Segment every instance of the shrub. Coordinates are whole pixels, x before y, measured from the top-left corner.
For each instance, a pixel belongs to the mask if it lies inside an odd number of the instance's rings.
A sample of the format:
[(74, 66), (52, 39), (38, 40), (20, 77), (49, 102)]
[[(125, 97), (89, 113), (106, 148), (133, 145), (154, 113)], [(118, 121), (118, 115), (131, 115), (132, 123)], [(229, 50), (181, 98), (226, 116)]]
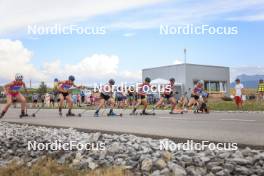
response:
[(227, 101), (232, 101), (234, 100), (230, 97), (225, 96), (225, 97), (222, 98), (222, 100)]

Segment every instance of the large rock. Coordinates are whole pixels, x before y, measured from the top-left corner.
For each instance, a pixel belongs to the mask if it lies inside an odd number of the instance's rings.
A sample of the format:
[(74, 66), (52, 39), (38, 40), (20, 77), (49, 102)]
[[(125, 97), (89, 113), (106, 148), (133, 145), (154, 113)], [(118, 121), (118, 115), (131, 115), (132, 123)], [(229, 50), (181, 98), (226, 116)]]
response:
[(147, 172), (151, 171), (153, 164), (152, 160), (147, 158), (148, 159), (144, 159), (141, 164), (141, 170), (143, 171), (147, 171)]
[(95, 133), (93, 133), (91, 137), (91, 142), (97, 142), (99, 139), (101, 135), (101, 133), (99, 132)]
[(248, 159), (239, 158), (235, 158), (233, 159), (228, 160), (232, 162), (233, 162), (239, 165), (245, 165), (252, 164), (251, 161), (247, 160)]
[(155, 166), (160, 170), (164, 169), (166, 167), (166, 163), (163, 159), (159, 159), (155, 162)]
[(122, 149), (119, 142), (115, 142), (111, 144), (108, 150), (109, 152), (113, 153), (117, 153)]
[(173, 166), (171, 169), (174, 176), (186, 176), (187, 174), (187, 173), (184, 168), (176, 164), (174, 165)]
[(165, 151), (161, 153), (162, 158), (167, 162), (172, 160), (172, 154), (170, 152), (166, 151)]
[(239, 166), (235, 168), (235, 174), (238, 175), (250, 175), (252, 172), (247, 168), (243, 166)]

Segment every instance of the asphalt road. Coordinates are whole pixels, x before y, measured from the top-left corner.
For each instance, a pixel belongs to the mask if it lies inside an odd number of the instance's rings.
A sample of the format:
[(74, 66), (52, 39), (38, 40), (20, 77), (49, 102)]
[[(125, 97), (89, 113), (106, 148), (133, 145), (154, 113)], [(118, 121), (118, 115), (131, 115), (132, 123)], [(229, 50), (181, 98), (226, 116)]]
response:
[[(106, 117), (106, 112), (100, 117), (93, 117), (93, 111), (85, 112), (82, 117), (58, 117), (58, 110), (40, 110), (36, 118), (30, 117), (21, 119), (18, 117), (19, 113), (19, 109), (11, 109), (1, 121), (2, 121), (40, 125), (62, 127), (69, 127), (92, 131), (101, 131), (126, 133), (130, 133), (142, 135), (149, 135), (157, 137), (167, 137), (177, 139), (207, 140), (217, 142), (234, 142), (239, 144), (264, 147), (264, 113), (233, 113), (223, 112), (219, 113), (213, 112), (209, 114), (197, 114), (189, 113), (182, 115), (172, 115), (168, 114), (168, 111), (157, 111), (155, 116), (130, 116), (128, 111), (123, 112), (123, 117)], [(30, 109), (27, 113), (31, 114), (35, 110)], [(76, 114), (83, 110), (74, 110)], [(64, 114), (67, 112), (64, 109)]]

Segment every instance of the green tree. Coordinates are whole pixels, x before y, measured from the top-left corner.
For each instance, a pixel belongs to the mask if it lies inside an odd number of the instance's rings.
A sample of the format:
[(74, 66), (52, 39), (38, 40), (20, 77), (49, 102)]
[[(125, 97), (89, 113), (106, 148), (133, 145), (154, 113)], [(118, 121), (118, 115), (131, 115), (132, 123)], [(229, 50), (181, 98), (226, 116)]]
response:
[(37, 91), (37, 93), (42, 94), (42, 95), (46, 93), (47, 93), (47, 89), (48, 89), (46, 84), (44, 83), (46, 82), (41, 82), (39, 87)]

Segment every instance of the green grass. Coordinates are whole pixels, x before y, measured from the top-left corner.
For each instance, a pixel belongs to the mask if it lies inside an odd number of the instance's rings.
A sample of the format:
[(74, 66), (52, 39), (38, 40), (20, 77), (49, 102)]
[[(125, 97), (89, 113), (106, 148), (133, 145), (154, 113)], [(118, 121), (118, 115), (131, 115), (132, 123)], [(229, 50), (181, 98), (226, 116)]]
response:
[[(234, 111), (238, 109), (233, 101), (218, 101), (210, 102), (210, 100), (208, 104), (210, 109), (210, 110), (223, 111)], [(247, 100), (249, 101), (245, 101), (243, 105), (243, 110), (246, 111), (264, 111), (264, 104), (263, 102), (261, 103), (255, 101), (251, 101)]]

